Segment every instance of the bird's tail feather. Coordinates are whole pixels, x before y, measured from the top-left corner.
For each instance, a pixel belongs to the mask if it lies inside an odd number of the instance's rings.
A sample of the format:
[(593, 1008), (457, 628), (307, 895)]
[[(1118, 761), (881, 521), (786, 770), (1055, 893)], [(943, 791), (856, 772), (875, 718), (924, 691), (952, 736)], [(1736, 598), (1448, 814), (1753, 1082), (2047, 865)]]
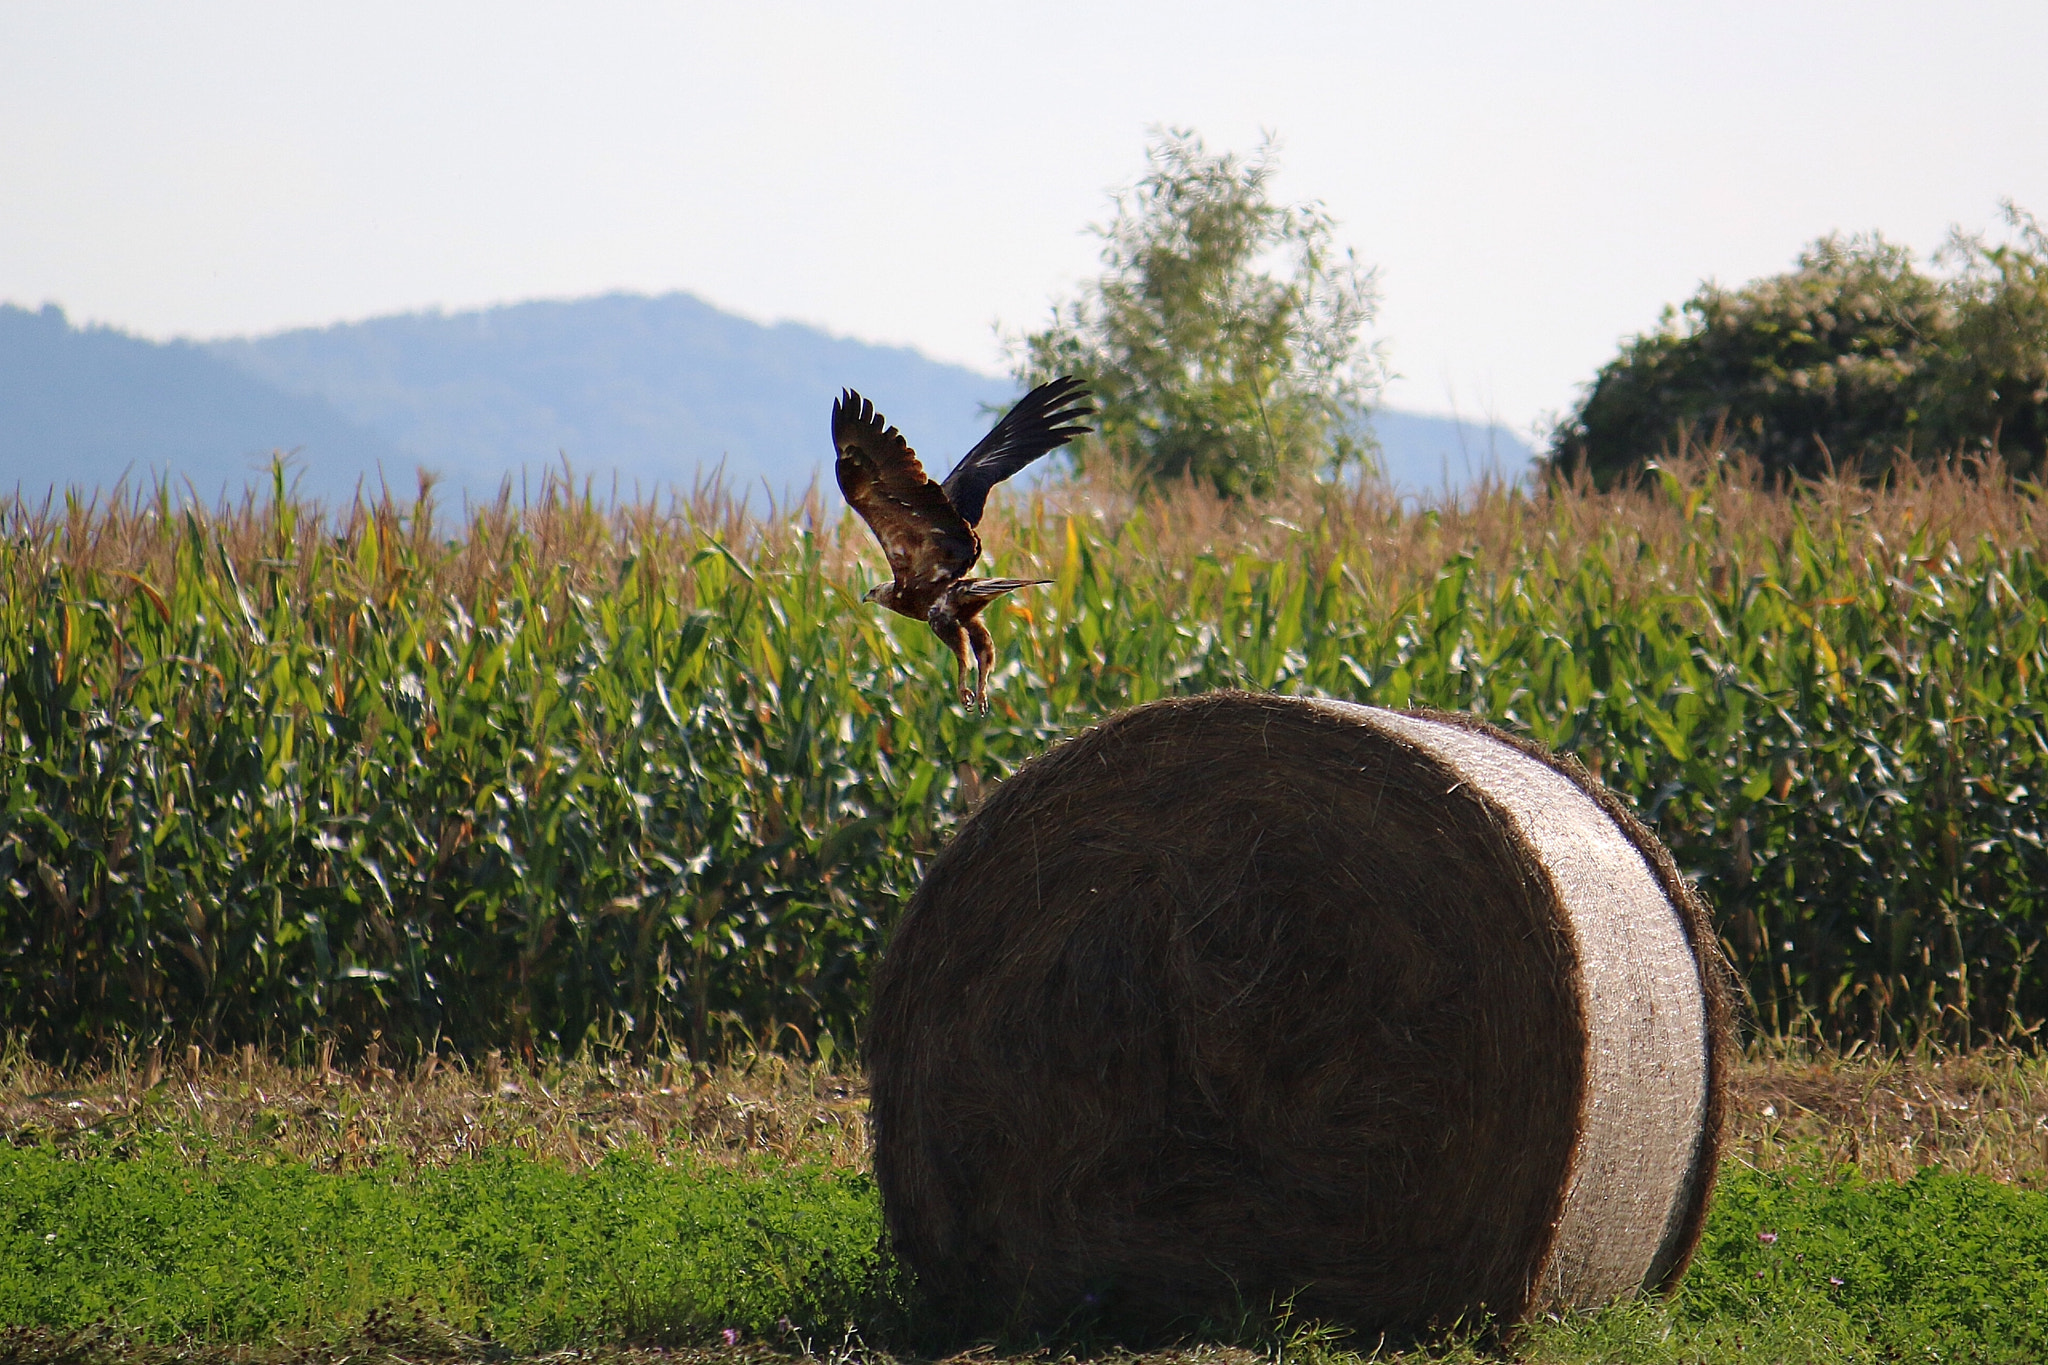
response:
[(1036, 580), (1001, 578), (962, 579), (952, 585), (951, 594), (961, 600), (978, 604), (986, 604), (1010, 592), (1032, 586), (1047, 584), (1055, 580)]

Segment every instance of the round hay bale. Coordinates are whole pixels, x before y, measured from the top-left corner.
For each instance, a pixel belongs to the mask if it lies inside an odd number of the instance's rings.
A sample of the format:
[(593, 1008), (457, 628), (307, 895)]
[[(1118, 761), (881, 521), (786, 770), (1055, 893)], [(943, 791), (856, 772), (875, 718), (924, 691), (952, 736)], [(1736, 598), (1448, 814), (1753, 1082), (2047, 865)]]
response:
[(1221, 693), (1134, 708), (1051, 750), (1004, 783), (935, 860), (900, 924), (879, 973), (867, 1051), (878, 1177), (893, 1242), (936, 1307), (965, 1330), (1091, 1327), (1143, 1336), (1232, 1322), (1291, 1300), (1296, 1314), (1379, 1332), (1597, 1304), (1676, 1281), (1698, 1240), (1716, 1166), (1729, 1021), (1727, 985), (1704, 909), (1653, 836), (1584, 771), (1470, 719), (1264, 695)]

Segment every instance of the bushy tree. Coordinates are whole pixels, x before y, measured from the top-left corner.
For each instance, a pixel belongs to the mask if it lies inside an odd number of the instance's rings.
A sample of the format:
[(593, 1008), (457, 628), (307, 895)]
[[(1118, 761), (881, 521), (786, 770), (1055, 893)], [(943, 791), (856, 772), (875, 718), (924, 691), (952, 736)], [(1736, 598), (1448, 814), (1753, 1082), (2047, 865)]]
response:
[(1895, 447), (1912, 439), (1919, 419), (1914, 402), (1918, 372), (1937, 358), (1932, 341), (1949, 328), (1940, 282), (1916, 270), (1910, 252), (1879, 239), (1827, 237), (1803, 251), (1795, 270), (1730, 290), (1708, 282), (1678, 309), (1666, 308), (1658, 330), (1625, 342), (1620, 355), (1601, 370), (1580, 404), (1553, 435), (1551, 460), (1569, 469), (1583, 462), (1601, 483), (1653, 457), (1682, 437), (1721, 435), (1772, 468), (1807, 474), (1854, 461), (1867, 468), (1888, 464)]
[(1801, 254), (1796, 269), (1730, 290), (1708, 282), (1678, 309), (1667, 308), (1657, 330), (1627, 341), (1552, 435), (1551, 467), (1566, 472), (1583, 464), (1604, 485), (1690, 437), (1740, 448), (1774, 471), (1809, 477), (1832, 468), (1880, 478), (1899, 460), (1997, 451), (2011, 466), (2030, 471), (2041, 465), (2048, 428), (2048, 246), (2033, 219), (2007, 206), (2018, 240), (1998, 245), (1958, 234), (1942, 255), (1960, 268), (1946, 277), (1919, 269), (1911, 253), (1876, 236), (1820, 239)]
[(2011, 463), (2038, 473), (2048, 458), (2048, 236), (2035, 218), (2008, 201), (2003, 212), (2016, 240), (1994, 244), (1977, 235), (1954, 234), (1945, 254), (1961, 268), (1950, 288), (1956, 300), (1956, 326), (1928, 402), (1930, 423), (1943, 438), (1966, 452), (1997, 449)]
[(1102, 237), (1103, 274), (1077, 298), (1055, 307), (1049, 326), (1016, 342), (1018, 378), (1032, 383), (1066, 372), (1087, 380), (1100, 406), (1097, 438), (1070, 448), (1077, 466), (1108, 455), (1158, 482), (1193, 476), (1232, 496), (1265, 491), (1290, 473), (1363, 461), (1370, 455), (1360, 420), (1383, 380), (1379, 357), (1362, 336), (1378, 305), (1374, 274), (1333, 243), (1333, 221), (1317, 204), (1275, 205), (1267, 188), (1274, 166), (1270, 142), (1248, 159), (1208, 152), (1195, 133), (1174, 130), (1157, 136), (1147, 151), (1147, 174), (1116, 198), (1113, 221), (1094, 230)]

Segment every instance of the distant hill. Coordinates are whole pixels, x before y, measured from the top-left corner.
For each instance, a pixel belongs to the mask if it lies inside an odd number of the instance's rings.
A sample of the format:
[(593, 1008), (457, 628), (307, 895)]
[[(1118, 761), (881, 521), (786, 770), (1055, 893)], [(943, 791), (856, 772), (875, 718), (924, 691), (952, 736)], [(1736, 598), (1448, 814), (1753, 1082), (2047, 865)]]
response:
[(388, 439), (350, 421), (323, 401), (284, 392), (199, 347), (185, 343), (157, 344), (104, 328), (74, 329), (54, 305), (35, 312), (0, 304), (0, 491), (22, 490), (36, 497), (55, 487), (111, 489), (124, 475), (145, 486), (166, 472), (189, 482), (209, 501), (245, 485), (267, 467), (270, 450), (301, 449), (307, 470), (306, 491), (335, 497), (353, 488), (357, 473), (374, 473), (380, 464), (410, 488), (414, 462)]
[(1404, 493), (1422, 496), (1467, 488), (1489, 474), (1512, 482), (1528, 473), (1535, 454), (1531, 445), (1506, 427), (1383, 408), (1373, 411), (1368, 422), (1381, 444), (1381, 470), (1388, 482)]
[(980, 405), (1003, 403), (1016, 392), (1010, 381), (930, 360), (909, 349), (868, 345), (793, 323), (764, 325), (727, 314), (685, 293), (653, 297), (619, 294), (568, 302), (530, 302), (459, 314), (412, 314), (210, 345), (211, 352), (286, 392), (325, 401), (463, 487), (491, 490), (506, 470), (545, 468), (565, 457), (578, 472), (618, 476), (622, 491), (688, 483), (722, 463), (729, 482), (781, 490), (804, 487), (830, 458), (826, 421), (831, 401), (845, 385), (863, 391), (935, 459), (963, 452), (988, 424)]
[[(931, 360), (909, 349), (869, 345), (794, 323), (759, 325), (677, 292), (524, 303), (462, 313), (415, 313), (226, 342), (154, 344), (104, 328), (71, 329), (60, 311), (0, 307), (0, 488), (105, 487), (131, 466), (139, 475), (168, 469), (210, 496), (241, 484), (273, 448), (296, 449), (299, 489), (319, 497), (345, 497), (361, 479), (387, 478), (396, 491), (409, 493), (417, 466), (437, 472), (447, 492), (489, 498), (505, 477), (568, 465), (629, 496), (687, 486), (721, 467), (730, 485), (796, 491), (827, 471), (826, 411), (843, 385), (866, 392), (941, 471), (987, 428), (987, 408), (1015, 396), (1011, 381)], [(1389, 478), (1411, 493), (1465, 485), (1493, 450), (1510, 477), (1527, 465), (1528, 446), (1503, 432), (1404, 412), (1374, 414)]]

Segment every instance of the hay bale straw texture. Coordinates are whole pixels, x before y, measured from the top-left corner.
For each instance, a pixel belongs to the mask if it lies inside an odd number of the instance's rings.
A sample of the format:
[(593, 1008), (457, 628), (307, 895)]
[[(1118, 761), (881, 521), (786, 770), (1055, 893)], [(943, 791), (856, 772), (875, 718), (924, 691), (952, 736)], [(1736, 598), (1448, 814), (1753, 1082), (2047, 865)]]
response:
[(1220, 693), (1141, 706), (1110, 719), (1029, 764), (990, 798), (935, 860), (895, 934), (878, 977), (868, 1050), (877, 1171), (893, 1241), (936, 1306), (970, 1331), (1103, 1328), (1127, 1335), (1171, 1335), (1292, 1304), (1296, 1314), (1380, 1332), (1594, 1305), (1676, 1281), (1698, 1240), (1715, 1170), (1728, 1045), (1729, 990), (1704, 909), (1655, 838), (1583, 770), (1470, 719), (1264, 695)]

